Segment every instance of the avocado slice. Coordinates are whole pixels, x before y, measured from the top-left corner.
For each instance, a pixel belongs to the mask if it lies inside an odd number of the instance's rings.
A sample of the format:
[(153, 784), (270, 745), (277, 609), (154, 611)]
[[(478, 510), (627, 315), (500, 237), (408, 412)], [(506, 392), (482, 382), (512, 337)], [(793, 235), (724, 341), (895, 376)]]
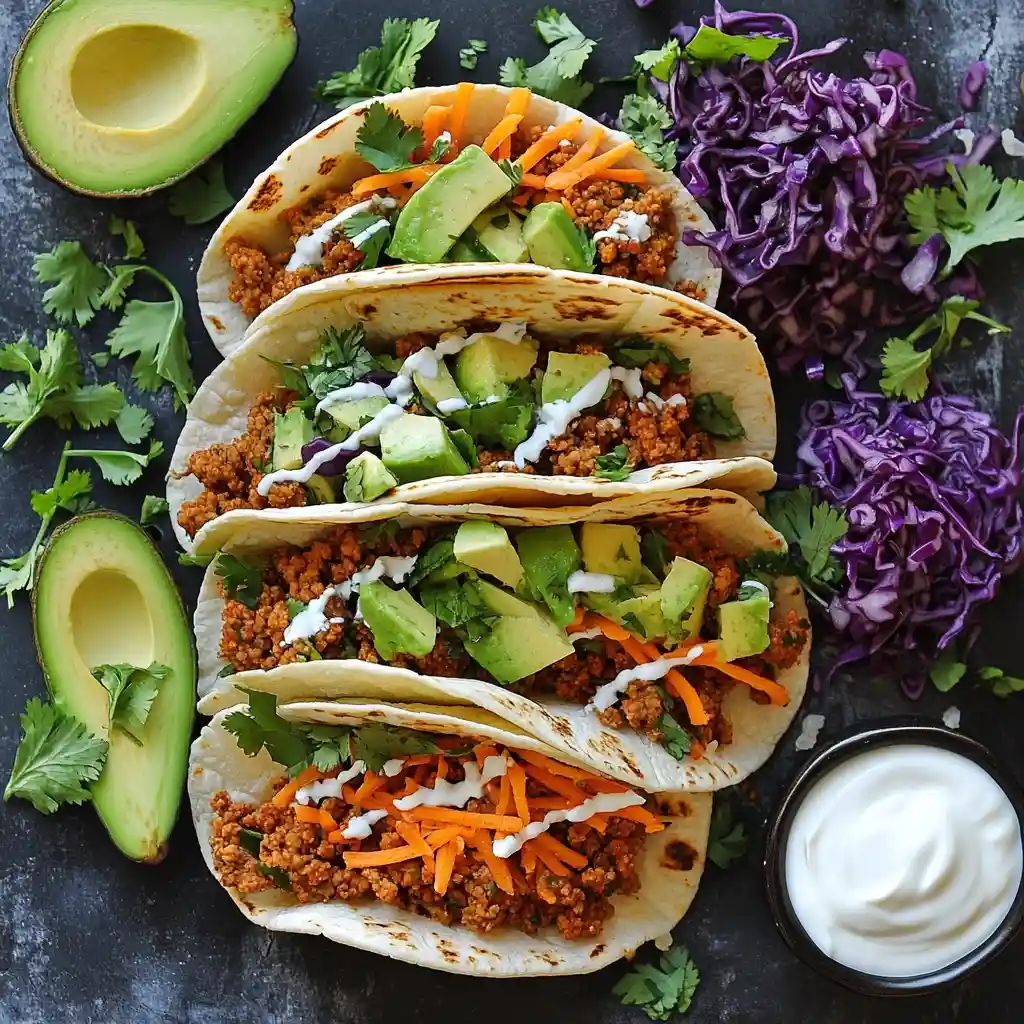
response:
[(378, 457), (371, 452), (364, 451), (346, 466), (344, 489), (344, 498), (350, 502), (370, 502), (387, 493), (398, 485), (398, 481)]
[(601, 371), (611, 366), (611, 360), (603, 354), (594, 354), (590, 355), (558, 352), (550, 352), (543, 376), (541, 388), (541, 400), (544, 405), (555, 401), (571, 399)]
[(380, 434), (381, 458), (384, 465), (401, 484), (448, 475), (466, 475), (469, 471), (469, 467), (443, 423), (434, 417), (406, 414), (388, 423)]
[(476, 232), (470, 226), (459, 238), (445, 257), (445, 261), (457, 263), (468, 262), (495, 262), (496, 258), (483, 246)]
[(498, 524), (482, 520), (473, 520), (460, 524), (454, 539), (453, 551), (456, 561), (495, 578), (512, 589), (516, 589), (523, 578), (523, 567), (504, 527)]
[(322, 504), (334, 504), (338, 500), (334, 485), (330, 478), (314, 473), (306, 483), (307, 504), (311, 505)]
[(498, 401), (471, 405), (467, 408), (454, 411), (449, 416), (474, 443), (484, 447), (496, 446), (511, 451), (529, 436), (535, 409), (534, 391), (529, 381), (521, 380), (508, 387), (506, 396)]
[(579, 228), (561, 203), (545, 202), (532, 208), (523, 226), (523, 236), (533, 263), (542, 266), (588, 273), (594, 270), (593, 261), (584, 250)]
[(497, 616), (488, 633), (479, 640), (465, 642), (466, 652), (501, 684), (509, 684), (534, 673), (572, 654), (575, 649), (564, 632), (539, 606), (523, 600), (484, 580), (478, 580), (475, 584), (485, 605)]
[(476, 468), (479, 464), (479, 458), (475, 442), (470, 434), (465, 429), (450, 430), (449, 434), (457, 449), (471, 468)]
[(698, 636), (702, 626), (706, 601), (713, 579), (712, 573), (705, 567), (686, 558), (676, 557), (672, 562), (661, 589), (661, 608), (666, 620), (671, 624), (673, 634), (687, 639)]
[(618, 621), (633, 632), (638, 625), (640, 634), (644, 639), (664, 638), (669, 634), (669, 625), (662, 612), (660, 587), (646, 585), (637, 589), (637, 596), (622, 602), (618, 606), (619, 616)]
[(393, 590), (384, 583), (374, 581), (361, 585), (359, 600), (359, 607), (374, 638), (374, 647), (383, 658), (390, 659), (396, 654), (405, 653), (419, 657), (429, 654), (435, 645), (437, 636), (437, 625), (435, 616), (425, 608), (405, 589)]
[(479, 146), (469, 145), (453, 161), (440, 169), (406, 202), (396, 222), (388, 252), (393, 258), (409, 263), (439, 263), (480, 213), (510, 191), (513, 186), (508, 176)]
[(527, 528), (516, 536), (516, 544), (524, 572), (529, 583), (551, 611), (559, 626), (566, 626), (574, 619), (576, 600), (569, 592), (567, 584), (570, 575), (582, 567), (580, 550), (569, 526)]
[(529, 251), (524, 240), (522, 220), (503, 204), (484, 212), (474, 221), (473, 226), (480, 244), (497, 261), (510, 263), (526, 263), (530, 261)]
[(379, 395), (347, 401), (337, 401), (324, 408), (323, 412), (334, 425), (328, 432), (332, 441), (338, 442), (345, 440), (348, 436), (373, 419), (378, 413), (391, 404), (387, 398)]
[(529, 377), (537, 359), (538, 345), (533, 339), (524, 338), (517, 343), (510, 342), (494, 335), (485, 335), (463, 349), (457, 356), (455, 367), (455, 379), (464, 397), (471, 403), (481, 402), (496, 395), (501, 399), (507, 392), (507, 385)]
[(719, 645), (722, 660), (733, 661), (759, 654), (768, 648), (770, 641), (768, 630), (771, 603), (767, 588), (745, 583), (741, 588), (739, 599), (725, 602), (718, 607), (719, 629)]
[(223, 146), (258, 109), (291, 62), (298, 47), (291, 0), (147, 0), (143, 9), (120, 0), (60, 0), (47, 6), (29, 30), (14, 60), (8, 86), (9, 110), (17, 139), (28, 160), (49, 177), (75, 192), (107, 198), (147, 194), (183, 178)]
[(304, 465), (302, 448), (313, 439), (313, 425), (300, 408), (294, 407), (283, 413), (275, 412), (274, 436), (271, 462), (273, 471), (298, 469)]
[(608, 574), (622, 579), (629, 584), (637, 583), (648, 577), (648, 572), (642, 564), (639, 533), (633, 526), (614, 524), (584, 523), (581, 528), (581, 544), (583, 555), (584, 567), (587, 572)]
[[(104, 770), (92, 789), (92, 802), (113, 842), (129, 858), (153, 864), (163, 859), (178, 810), (185, 778), (196, 696), (196, 668), (190, 624), (173, 581), (161, 557), (143, 531), (123, 517), (109, 513), (96, 513), (72, 520), (53, 534), (42, 558), (33, 592), (33, 620), (37, 654), (54, 703), (83, 723), (91, 733), (110, 742)], [(129, 664), (145, 668), (156, 662), (172, 669), (162, 682), (141, 735), (141, 746), (119, 730), (109, 734), (108, 693), (89, 671), (98, 665)]]
[(429, 376), (421, 371), (417, 370), (413, 372), (413, 382), (423, 399), (435, 410), (439, 402), (455, 399), (462, 399), (463, 397), (444, 361), (439, 359), (433, 376)]

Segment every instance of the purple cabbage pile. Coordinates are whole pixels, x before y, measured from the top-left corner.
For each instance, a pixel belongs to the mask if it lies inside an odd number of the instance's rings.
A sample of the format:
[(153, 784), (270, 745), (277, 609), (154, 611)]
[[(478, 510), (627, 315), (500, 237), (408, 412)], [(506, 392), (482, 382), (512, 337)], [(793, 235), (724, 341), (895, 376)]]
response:
[[(731, 14), (717, 1), (714, 15), (701, 21), (731, 35), (771, 34), (791, 40), (771, 62), (759, 63), (743, 58), (696, 73), (680, 60), (669, 82), (651, 81), (676, 123), (667, 136), (678, 140), (680, 178), (709, 211), (720, 230), (685, 235), (687, 242), (707, 245), (729, 279), (728, 296), (738, 317), (777, 346), (781, 365), (788, 369), (816, 352), (850, 358), (869, 333), (929, 313), (950, 291), (975, 296), (978, 286), (969, 267), (943, 286), (942, 294), (922, 279), (915, 294), (900, 277), (915, 255), (903, 206), (908, 192), (943, 173), (948, 153), (935, 154), (933, 144), (962, 122), (953, 120), (920, 135), (929, 111), (917, 101), (916, 84), (905, 57), (888, 50), (866, 55), (869, 77), (844, 79), (814, 66), (845, 44), (844, 38), (801, 54), (796, 24), (785, 15), (744, 11)], [(672, 32), (684, 45), (697, 30), (681, 23)], [(985, 136), (969, 157), (980, 161), (993, 141)]]
[(1017, 494), (1021, 479), (1018, 437), (1024, 414), (1020, 412), (1009, 439), (969, 396), (937, 395), (916, 403), (892, 403), (877, 393), (856, 390), (856, 379), (849, 373), (843, 379), (847, 400), (812, 402), (805, 410), (798, 451), (802, 477), (820, 499), (845, 509), (850, 526), (847, 535), (832, 548), (844, 567), (847, 586), (828, 608), (832, 624), (846, 641), (836, 667), (884, 651), (888, 656), (909, 652), (927, 660), (957, 639), (971, 643), (979, 607), (995, 596), (1001, 580), (1021, 562), (1022, 509)]

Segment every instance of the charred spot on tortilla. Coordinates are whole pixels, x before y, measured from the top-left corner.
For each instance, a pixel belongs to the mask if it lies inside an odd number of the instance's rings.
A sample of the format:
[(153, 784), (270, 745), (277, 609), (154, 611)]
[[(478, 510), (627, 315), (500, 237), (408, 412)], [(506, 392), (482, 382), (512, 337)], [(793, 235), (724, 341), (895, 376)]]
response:
[(325, 156), (321, 161), (318, 170), (318, 175), (323, 176), (330, 175), (337, 165), (339, 161), (338, 156)]
[[(319, 140), (327, 137), (338, 128), (342, 126), (343, 122), (343, 118), (336, 118), (315, 134), (314, 138)], [(350, 111), (351, 113), (355, 111)]]
[(300, 188), (300, 194), (304, 193), (308, 191), (310, 187), (307, 183)]
[(699, 852), (685, 840), (675, 840), (665, 845), (662, 865), (674, 870), (689, 871), (693, 869), (699, 858)]
[(249, 210), (255, 212), (264, 212), (270, 210), (284, 197), (284, 184), (276, 174), (270, 174), (261, 185), (256, 195), (247, 206)]
[(691, 804), (683, 794), (668, 794), (655, 796), (660, 814), (665, 816), (680, 817), (684, 818), (693, 815), (693, 810)]
[(574, 322), (583, 322), (589, 320), (613, 320), (619, 313), (619, 303), (593, 297), (595, 298), (572, 298), (555, 301), (554, 308), (561, 319)]
[(590, 953), (590, 957), (593, 958), (599, 957), (604, 951), (606, 949), (606, 945), (604, 943), (600, 943), (594, 947)]
[(209, 315), (208, 320), (217, 331), (222, 332), (226, 329), (222, 321), (216, 315)]

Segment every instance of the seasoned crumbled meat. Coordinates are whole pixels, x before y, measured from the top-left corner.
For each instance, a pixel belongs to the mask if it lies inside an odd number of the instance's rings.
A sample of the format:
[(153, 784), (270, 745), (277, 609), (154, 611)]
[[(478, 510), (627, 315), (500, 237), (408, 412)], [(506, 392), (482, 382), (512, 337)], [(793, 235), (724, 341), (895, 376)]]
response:
[(258, 509), (303, 506), (306, 502), (305, 488), (299, 483), (275, 484), (266, 498), (259, 494), (258, 487), (270, 462), (273, 441), (275, 412), (284, 410), (294, 397), (293, 392), (280, 391), (260, 393), (250, 410), (247, 432), (230, 442), (192, 453), (188, 462), (186, 475), (194, 475), (205, 490), (195, 499), (182, 504), (177, 521), (190, 537), (194, 537), (201, 527), (220, 515), (235, 509)]
[(809, 637), (810, 623), (794, 610), (790, 610), (784, 617), (771, 620), (769, 624), (770, 643), (768, 649), (755, 658), (745, 662), (755, 671), (765, 672), (766, 668), (770, 666), (777, 670), (790, 668), (799, 661)]

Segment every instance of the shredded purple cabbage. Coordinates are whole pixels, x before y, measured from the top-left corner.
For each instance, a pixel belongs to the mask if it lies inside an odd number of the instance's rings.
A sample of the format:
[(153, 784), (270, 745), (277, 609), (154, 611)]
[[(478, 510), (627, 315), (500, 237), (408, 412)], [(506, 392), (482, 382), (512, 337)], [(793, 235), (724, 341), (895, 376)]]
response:
[(843, 376), (846, 400), (812, 402), (805, 410), (797, 448), (801, 479), (822, 499), (845, 509), (850, 526), (847, 535), (832, 548), (843, 565), (848, 586), (829, 606), (830, 622), (846, 641), (835, 667), (884, 652), (889, 656), (910, 653), (927, 660), (959, 638), (971, 644), (980, 606), (995, 596), (1001, 580), (1021, 564), (1023, 516), (1018, 494), (1021, 478), (1019, 435), (1024, 415), (1022, 408), (1008, 438), (971, 397), (938, 394), (916, 403), (892, 403), (878, 393), (858, 390), (853, 374)]
[[(669, 82), (651, 82), (672, 115), (680, 159), (679, 177), (707, 208), (720, 230), (685, 235), (687, 242), (705, 244), (732, 282), (726, 293), (738, 317), (777, 346), (782, 367), (791, 369), (813, 351), (845, 357), (855, 352), (869, 332), (927, 314), (950, 292), (978, 297), (979, 285), (968, 266), (938, 290), (915, 260), (903, 203), (907, 193), (943, 172), (950, 153), (932, 153), (933, 144), (963, 122), (949, 121), (921, 134), (928, 111), (917, 100), (916, 83), (904, 56), (889, 50), (866, 54), (869, 77), (844, 79), (814, 66), (846, 43), (843, 38), (801, 53), (797, 25), (786, 15), (743, 11), (731, 13), (716, 1), (714, 15), (701, 21), (731, 34), (766, 33), (791, 39), (774, 60), (760, 64), (744, 58), (696, 73), (681, 60)], [(954, 162), (982, 160), (992, 142), (986, 136), (970, 155), (958, 154)], [(697, 30), (681, 24), (672, 31), (684, 44)]]
[(959, 100), (964, 110), (973, 110), (987, 79), (988, 68), (985, 60), (979, 60), (971, 63), (967, 68), (962, 79), (959, 91)]
[[(317, 473), (324, 477), (336, 476), (344, 474), (349, 463), (360, 453), (359, 449), (343, 451), (329, 461), (318, 468)], [(304, 465), (308, 463), (313, 457), (334, 446), (335, 442), (320, 438), (315, 438), (303, 446), (301, 452)]]

